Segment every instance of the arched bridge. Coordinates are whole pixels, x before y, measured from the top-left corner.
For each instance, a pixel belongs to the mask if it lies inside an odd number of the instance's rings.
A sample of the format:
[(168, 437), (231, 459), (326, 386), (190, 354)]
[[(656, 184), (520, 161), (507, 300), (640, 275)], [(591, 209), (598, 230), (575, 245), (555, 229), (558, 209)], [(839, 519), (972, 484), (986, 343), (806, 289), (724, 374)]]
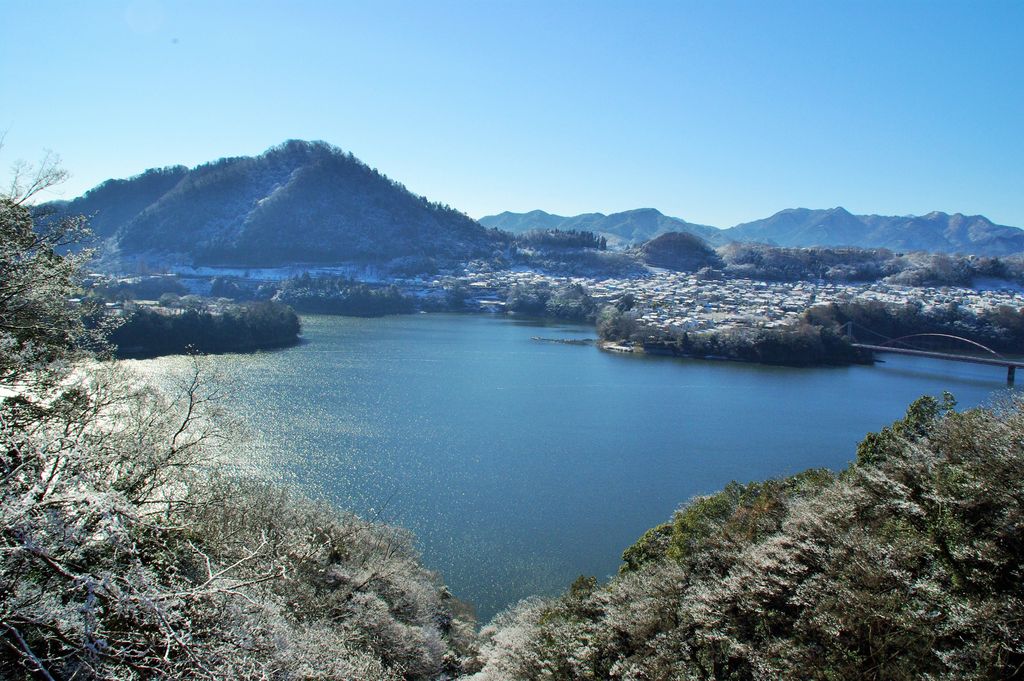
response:
[[(854, 347), (876, 352), (883, 352), (926, 357), (945, 360), (1006, 367), (1007, 371), (1007, 385), (1013, 385), (1017, 367), (1024, 367), (1024, 362), (1006, 358), (994, 350), (980, 343), (956, 335), (941, 333), (920, 333), (894, 338), (889, 338), (849, 321), (844, 327), (844, 333), (853, 340)], [(952, 352), (943, 350), (914, 347), (922, 340), (942, 339), (947, 345), (954, 344), (967, 348), (962, 352)], [(878, 340), (872, 344), (858, 341), (854, 334), (855, 328), (876, 336)], [(985, 354), (966, 354), (967, 352), (983, 353)]]

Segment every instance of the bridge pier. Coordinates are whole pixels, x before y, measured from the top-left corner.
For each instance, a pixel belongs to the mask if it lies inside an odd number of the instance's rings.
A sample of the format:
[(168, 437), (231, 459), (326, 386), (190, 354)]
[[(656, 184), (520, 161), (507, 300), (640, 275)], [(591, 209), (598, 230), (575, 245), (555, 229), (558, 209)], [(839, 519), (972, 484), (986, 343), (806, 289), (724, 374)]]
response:
[[(1013, 386), (1015, 382), (1015, 374), (1018, 367), (1024, 368), (1024, 362), (1017, 360), (1008, 359), (983, 346), (978, 346), (997, 356), (992, 358), (952, 354), (941, 352), (860, 343), (852, 342), (852, 347), (873, 352), (901, 354), (938, 359), (1006, 367), (1007, 371), (1006, 382), (1008, 386)], [(917, 334), (921, 335), (946, 335), (944, 334)], [(968, 341), (974, 345), (978, 344)]]

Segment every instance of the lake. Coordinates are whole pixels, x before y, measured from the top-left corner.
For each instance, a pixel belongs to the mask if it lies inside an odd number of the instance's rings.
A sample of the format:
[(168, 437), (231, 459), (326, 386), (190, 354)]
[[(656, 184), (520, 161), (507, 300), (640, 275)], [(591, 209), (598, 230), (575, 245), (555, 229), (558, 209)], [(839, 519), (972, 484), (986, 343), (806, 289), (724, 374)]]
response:
[[(364, 516), (404, 526), (416, 532), (426, 565), (440, 572), (455, 595), (474, 603), (483, 622), (505, 606), (527, 596), (560, 594), (579, 573), (607, 577), (616, 571), (622, 550), (694, 495), (714, 492), (731, 480), (749, 481), (791, 474), (810, 467), (845, 468), (860, 438), (902, 416), (908, 404), (921, 395), (953, 391), (962, 406), (978, 405), (1005, 390), (1005, 369), (890, 355), (882, 365), (839, 368), (801, 369), (606, 353), (593, 347), (541, 342), (531, 338), (594, 338), (592, 326), (547, 325), (483, 315), (413, 315), (371, 319), (304, 316), (304, 343), (278, 352), (209, 357), (210, 368), (226, 378), (230, 404), (251, 433), (253, 443), (245, 455), (261, 473), (298, 484)], [(187, 358), (171, 357), (127, 363), (160, 380), (185, 367)]]

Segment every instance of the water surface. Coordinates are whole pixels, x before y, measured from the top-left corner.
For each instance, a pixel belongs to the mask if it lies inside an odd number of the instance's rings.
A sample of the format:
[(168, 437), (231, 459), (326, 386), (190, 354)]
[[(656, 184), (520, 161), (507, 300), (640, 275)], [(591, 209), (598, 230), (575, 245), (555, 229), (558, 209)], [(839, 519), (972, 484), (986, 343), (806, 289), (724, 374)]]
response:
[[(490, 316), (412, 315), (374, 319), (304, 316), (304, 344), (278, 352), (210, 357), (209, 363), (229, 379), (233, 406), (253, 432), (258, 465), (269, 473), (297, 483), (363, 515), (406, 526), (417, 534), (426, 564), (440, 572), (455, 594), (474, 603), (484, 620), (506, 605), (528, 595), (560, 593), (579, 573), (606, 577), (616, 571), (622, 550), (692, 496), (715, 491), (731, 480), (748, 481), (794, 473), (809, 467), (844, 468), (864, 434), (898, 418), (912, 399), (950, 389), (965, 407), (983, 402), (1004, 387), (1005, 369), (891, 355), (875, 367), (795, 369), (722, 362), (619, 356), (588, 347), (538, 342), (530, 338), (593, 338), (593, 328), (569, 325), (544, 326)], [(131, 362), (153, 375), (165, 375), (186, 364), (182, 357)]]

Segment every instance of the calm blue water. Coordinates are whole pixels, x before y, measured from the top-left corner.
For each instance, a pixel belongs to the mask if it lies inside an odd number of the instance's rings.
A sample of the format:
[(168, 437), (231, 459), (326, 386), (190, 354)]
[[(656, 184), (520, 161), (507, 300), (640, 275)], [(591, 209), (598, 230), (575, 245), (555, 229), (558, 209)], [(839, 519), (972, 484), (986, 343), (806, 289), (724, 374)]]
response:
[[(253, 434), (256, 463), (268, 473), (299, 484), (361, 514), (408, 527), (417, 534), (426, 564), (440, 572), (455, 594), (474, 603), (482, 619), (526, 595), (560, 593), (580, 573), (604, 577), (616, 572), (621, 551), (651, 526), (669, 519), (674, 509), (694, 495), (713, 492), (731, 480), (748, 481), (789, 474), (811, 467), (842, 468), (852, 459), (859, 439), (902, 415), (909, 401), (950, 389), (964, 406), (979, 404), (1004, 388), (1005, 370), (892, 355), (876, 367), (793, 369), (740, 364), (613, 355), (594, 348), (536, 342), (531, 337), (590, 338), (593, 328), (567, 325), (544, 326), (487, 316), (415, 315), (377, 319), (305, 316), (303, 345), (278, 352), (210, 357), (211, 367), (227, 378), (234, 407)], [(182, 357), (131, 362), (151, 375), (168, 375), (184, 364)]]

